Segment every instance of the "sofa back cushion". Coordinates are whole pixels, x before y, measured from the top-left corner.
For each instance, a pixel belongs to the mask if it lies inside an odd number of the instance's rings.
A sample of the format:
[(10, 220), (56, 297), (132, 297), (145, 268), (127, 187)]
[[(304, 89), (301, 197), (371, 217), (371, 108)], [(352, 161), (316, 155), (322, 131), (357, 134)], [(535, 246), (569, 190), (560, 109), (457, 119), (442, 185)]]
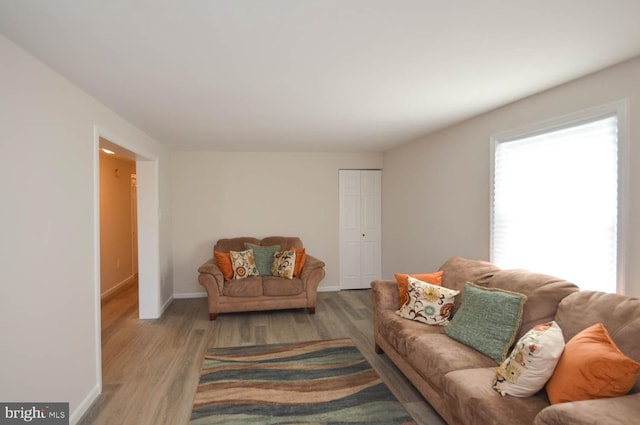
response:
[(464, 285), (469, 282), (485, 287), (487, 286), (487, 280), (496, 272), (501, 269), (493, 264), (485, 261), (479, 260), (468, 259), (460, 257), (453, 257), (448, 260), (440, 267), (439, 271), (443, 271), (442, 280), (442, 286), (448, 288), (461, 292), (455, 299), (455, 304), (452, 311), (455, 314), (462, 302)]
[(486, 279), (492, 276), (496, 272), (501, 269), (493, 264), (485, 261), (479, 260), (468, 259), (460, 257), (452, 257), (443, 264), (439, 270), (444, 272), (442, 278), (442, 286), (462, 292), (466, 283), (470, 282), (480, 286), (486, 286)]
[(487, 282), (487, 287), (502, 289), (522, 294), (528, 298), (524, 306), (521, 328), (516, 339), (519, 339), (536, 325), (552, 321), (556, 315), (558, 306), (562, 299), (578, 290), (577, 286), (562, 279), (539, 273), (534, 273), (524, 270), (502, 270), (495, 272)]
[(556, 321), (563, 331), (565, 340), (568, 341), (581, 331), (597, 323), (603, 323), (615, 343), (624, 354), (636, 361), (640, 362), (640, 316), (640, 299), (614, 294), (591, 291), (581, 291), (569, 295), (560, 302), (556, 316)]

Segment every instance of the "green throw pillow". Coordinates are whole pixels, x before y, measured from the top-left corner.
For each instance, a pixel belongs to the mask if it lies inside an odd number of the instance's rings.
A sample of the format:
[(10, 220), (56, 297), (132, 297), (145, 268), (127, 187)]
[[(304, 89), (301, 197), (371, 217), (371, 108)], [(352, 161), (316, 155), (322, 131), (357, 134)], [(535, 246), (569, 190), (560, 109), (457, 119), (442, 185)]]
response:
[(245, 249), (252, 249), (257, 269), (258, 269), (259, 275), (264, 276), (272, 276), (271, 268), (274, 260), (274, 254), (280, 250), (280, 245), (268, 246), (261, 246), (249, 243), (245, 243)]
[(461, 306), (445, 330), (448, 336), (461, 342), (492, 358), (499, 363), (505, 359), (520, 329), (522, 318), (523, 306), (527, 299), (526, 295), (494, 288), (484, 288), (467, 282), (464, 288)]

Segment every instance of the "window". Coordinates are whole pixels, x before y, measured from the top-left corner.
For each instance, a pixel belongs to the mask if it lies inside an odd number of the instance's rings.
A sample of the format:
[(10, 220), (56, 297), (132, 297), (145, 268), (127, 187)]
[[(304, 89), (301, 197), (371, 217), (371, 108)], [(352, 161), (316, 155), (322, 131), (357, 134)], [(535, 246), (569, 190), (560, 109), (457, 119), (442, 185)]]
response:
[(502, 268), (523, 268), (560, 277), (577, 284), (582, 289), (616, 292), (618, 288), (619, 244), (619, 175), (620, 130), (627, 104), (620, 102), (525, 130), (493, 137), (493, 154), (491, 230), (491, 260)]

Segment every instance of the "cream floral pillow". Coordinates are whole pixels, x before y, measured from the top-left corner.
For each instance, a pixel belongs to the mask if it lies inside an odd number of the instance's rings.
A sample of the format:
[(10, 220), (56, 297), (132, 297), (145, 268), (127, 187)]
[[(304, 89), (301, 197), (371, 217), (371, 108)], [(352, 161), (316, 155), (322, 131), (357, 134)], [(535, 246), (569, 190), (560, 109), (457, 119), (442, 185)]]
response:
[(424, 282), (409, 276), (408, 279), (408, 295), (407, 300), (403, 305), (396, 313), (401, 317), (432, 325), (444, 326), (448, 324), (454, 304), (455, 296), (459, 294), (459, 291), (453, 290)]
[(539, 324), (525, 334), (516, 344), (509, 357), (505, 359), (497, 371), (496, 378), (493, 388), (502, 395), (509, 395), (521, 397), (529, 397), (541, 390), (552, 375), (565, 346), (564, 339), (561, 328), (553, 321), (549, 323)]
[(286, 251), (279, 251), (274, 254), (274, 259), (271, 271), (273, 276), (275, 276), (289, 279), (293, 279), (294, 275), (295, 262), (296, 256), (295, 250), (288, 250)]
[(252, 276), (257, 276), (259, 275), (252, 250), (251, 249), (243, 251), (230, 251), (230, 256), (232, 264), (234, 275), (234, 279), (241, 279)]

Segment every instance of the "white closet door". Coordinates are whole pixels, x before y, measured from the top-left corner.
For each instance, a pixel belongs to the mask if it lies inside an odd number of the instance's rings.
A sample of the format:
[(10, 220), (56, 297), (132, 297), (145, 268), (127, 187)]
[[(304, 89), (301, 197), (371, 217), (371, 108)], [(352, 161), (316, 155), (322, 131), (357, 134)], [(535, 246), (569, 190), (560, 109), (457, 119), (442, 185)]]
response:
[(370, 288), (371, 281), (381, 278), (381, 170), (340, 170), (339, 178), (340, 184), (340, 285), (341, 289), (355, 289)]

